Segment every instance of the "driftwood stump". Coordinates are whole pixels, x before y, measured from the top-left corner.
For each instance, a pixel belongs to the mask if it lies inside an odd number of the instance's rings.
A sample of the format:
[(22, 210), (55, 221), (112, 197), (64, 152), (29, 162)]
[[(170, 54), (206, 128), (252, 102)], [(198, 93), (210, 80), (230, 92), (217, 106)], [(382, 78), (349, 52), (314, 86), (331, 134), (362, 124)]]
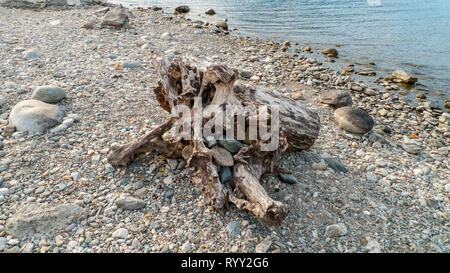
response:
[[(309, 148), (316, 141), (320, 128), (319, 115), (302, 104), (282, 94), (237, 83), (238, 72), (224, 65), (214, 64), (198, 64), (186, 63), (180, 58), (169, 59), (158, 52), (154, 57), (152, 62), (159, 79), (158, 86), (154, 90), (159, 105), (171, 114), (167, 120), (149, 133), (130, 143), (123, 145), (113, 145), (107, 159), (113, 166), (125, 166), (138, 154), (154, 151), (169, 158), (183, 158), (187, 164), (199, 169), (192, 179), (200, 179), (205, 196), (215, 209), (222, 211), (231, 203), (240, 209), (247, 210), (267, 225), (279, 225), (287, 216), (289, 208), (284, 204), (271, 198), (259, 182), (265, 174), (288, 171), (277, 167), (282, 151), (291, 150), (300, 150)], [(231, 180), (221, 181), (219, 174), (221, 168), (231, 170)], [(238, 150), (232, 151), (224, 142), (230, 141), (239, 146)], [(220, 155), (231, 160), (231, 164), (221, 162)], [(214, 128), (205, 136), (205, 128)], [(197, 109), (201, 103), (202, 113)], [(230, 130), (238, 134), (228, 134)]]

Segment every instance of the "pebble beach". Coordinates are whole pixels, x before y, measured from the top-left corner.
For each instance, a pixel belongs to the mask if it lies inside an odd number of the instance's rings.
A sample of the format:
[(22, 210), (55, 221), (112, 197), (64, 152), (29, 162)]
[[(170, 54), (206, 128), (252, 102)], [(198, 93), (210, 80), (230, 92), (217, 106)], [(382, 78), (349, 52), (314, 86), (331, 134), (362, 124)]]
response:
[[(158, 9), (129, 9), (127, 26), (119, 28), (102, 25), (105, 6), (77, 6), (65, 9), (46, 8), (35, 10), (0, 7), (0, 141), (0, 252), (27, 253), (184, 252), (330, 253), (381, 252), (433, 252), (448, 253), (450, 249), (449, 197), (450, 179), (448, 148), (450, 143), (449, 114), (419, 97), (417, 106), (409, 105), (393, 92), (399, 86), (390, 79), (380, 80), (376, 88), (354, 80), (350, 72), (334, 71), (325, 65), (333, 58), (316, 53), (324, 48), (291, 50), (290, 41), (259, 40), (239, 37), (219, 23), (196, 21), (181, 15), (168, 14)], [(295, 183), (285, 183), (276, 175), (267, 176), (262, 184), (272, 198), (287, 203), (291, 212), (279, 227), (265, 226), (251, 215), (232, 206), (223, 216), (205, 203), (200, 186), (190, 179), (194, 171), (181, 160), (167, 159), (156, 154), (143, 155), (126, 167), (112, 167), (106, 157), (112, 144), (132, 141), (159, 125), (168, 115), (158, 104), (152, 90), (158, 83), (151, 59), (155, 50), (161, 50), (165, 55), (225, 64), (238, 70), (241, 82), (280, 92), (306, 105), (320, 115), (321, 129), (315, 144), (309, 150), (284, 153), (281, 166), (292, 171)], [(57, 106), (54, 114), (44, 132), (32, 133), (11, 129), (11, 112), (17, 104), (31, 99)], [(338, 122), (342, 115), (331, 106), (343, 103), (366, 111), (375, 122), (365, 134), (351, 134)], [(341, 97), (336, 98), (329, 91), (337, 91)]]

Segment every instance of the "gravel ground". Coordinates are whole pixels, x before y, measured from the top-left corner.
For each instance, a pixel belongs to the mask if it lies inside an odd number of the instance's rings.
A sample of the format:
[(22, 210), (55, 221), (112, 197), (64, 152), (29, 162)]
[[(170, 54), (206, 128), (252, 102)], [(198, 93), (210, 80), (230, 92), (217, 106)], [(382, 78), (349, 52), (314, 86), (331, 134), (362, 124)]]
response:
[[(448, 114), (432, 108), (426, 101), (420, 101), (417, 107), (407, 105), (398, 94), (387, 90), (399, 88), (392, 83), (382, 82), (376, 87), (369, 87), (326, 67), (327, 60), (317, 52), (305, 52), (299, 47), (288, 47), (273, 41), (261, 41), (235, 37), (184, 18), (148, 10), (134, 10), (130, 28), (121, 30), (100, 27), (101, 18), (93, 14), (99, 8), (77, 8), (59, 11), (49, 10), (35, 11), (0, 8), (0, 50), (1, 130), (5, 130), (12, 107), (19, 102), (30, 98), (35, 87), (52, 84), (64, 88), (68, 96), (57, 104), (76, 121), (63, 131), (31, 135), (18, 132), (1, 136), (0, 165), (0, 252), (347, 252), (449, 252), (449, 193), (450, 189), (448, 151), (449, 139)], [(271, 196), (288, 204), (290, 208), (289, 216), (280, 227), (266, 227), (250, 215), (233, 207), (223, 216), (204, 204), (200, 186), (189, 181), (193, 170), (184, 166), (184, 162), (162, 158), (155, 154), (141, 157), (130, 166), (116, 169), (107, 163), (106, 158), (110, 144), (127, 142), (140, 136), (163, 121), (167, 115), (157, 105), (152, 89), (157, 82), (150, 60), (154, 49), (161, 49), (167, 54), (224, 63), (243, 71), (246, 78), (241, 80), (285, 93), (300, 93), (304, 103), (319, 113), (323, 125), (317, 142), (307, 151), (285, 154), (281, 165), (292, 170), (298, 182), (293, 185), (282, 183), (274, 176), (267, 177), (263, 185)], [(319, 93), (330, 89), (342, 89), (350, 93), (356, 106), (367, 110), (375, 120), (374, 132), (359, 136), (346, 133), (337, 127), (333, 117), (333, 109), (318, 102)], [(38, 59), (23, 59), (23, 53), (30, 48), (36, 48), (42, 54)], [(135, 68), (116, 69), (114, 65), (126, 61), (133, 62)], [(330, 162), (345, 166), (347, 173), (335, 171)], [(90, 20), (96, 27), (90, 30), (81, 27)], [(405, 145), (419, 152), (411, 155)]]

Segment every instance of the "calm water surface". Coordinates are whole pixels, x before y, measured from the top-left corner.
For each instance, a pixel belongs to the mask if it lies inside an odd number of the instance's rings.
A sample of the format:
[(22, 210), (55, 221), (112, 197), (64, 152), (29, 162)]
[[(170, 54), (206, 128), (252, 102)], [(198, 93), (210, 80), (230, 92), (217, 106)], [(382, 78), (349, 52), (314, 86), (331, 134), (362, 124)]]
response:
[[(341, 69), (348, 63), (361, 64), (361, 68), (370, 63), (375, 63), (378, 76), (383, 76), (398, 68), (403, 69), (416, 75), (419, 79), (418, 89), (424, 88), (428, 97), (441, 107), (450, 94), (450, 0), (244, 0), (184, 0), (112, 0), (108, 2), (145, 7), (155, 5), (161, 6), (166, 10), (172, 12), (175, 6), (185, 4), (192, 8), (189, 16), (209, 21), (227, 18), (230, 26), (239, 28), (240, 34), (256, 37), (295, 41), (301, 44), (311, 43), (313, 48), (322, 48), (341, 44), (339, 49), (340, 60), (334, 66)], [(217, 14), (212, 17), (203, 14), (207, 8), (213, 8)], [(410, 97), (415, 97), (415, 92), (425, 92), (421, 90), (412, 90)], [(432, 93), (442, 93), (437, 95)]]

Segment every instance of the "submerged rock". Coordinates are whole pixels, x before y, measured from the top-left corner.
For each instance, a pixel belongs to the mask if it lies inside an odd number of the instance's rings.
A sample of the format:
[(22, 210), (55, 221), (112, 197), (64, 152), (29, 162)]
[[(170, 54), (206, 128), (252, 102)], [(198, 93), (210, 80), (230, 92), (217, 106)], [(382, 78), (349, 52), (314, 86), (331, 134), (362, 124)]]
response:
[(372, 130), (374, 125), (374, 121), (370, 115), (365, 111), (361, 109), (347, 106), (343, 107), (337, 109), (334, 114), (335, 119), (339, 126), (341, 128), (351, 133), (359, 134), (363, 134)]
[(336, 57), (334, 58), (338, 57), (338, 51), (336, 49), (332, 48), (328, 48), (328, 49), (321, 50), (320, 52), (328, 57)]
[(228, 25), (226, 21), (227, 20), (219, 20), (217, 21), (216, 21), (212, 24), (215, 26), (220, 29), (228, 30)]
[(209, 15), (213, 15), (217, 13), (213, 10), (215, 9), (209, 9), (205, 11), (205, 14)]
[(26, 100), (21, 102), (20, 102), (14, 106), (9, 117), (9, 126), (15, 127), (17, 131), (25, 131), (34, 133), (37, 132), (42, 132), (58, 124), (62, 121), (63, 113), (58, 106), (50, 104), (37, 100)]
[(402, 70), (395, 70), (392, 74), (394, 81), (400, 82), (408, 84), (414, 84), (417, 80), (418, 79), (412, 76), (408, 73)]
[(191, 10), (190, 9), (187, 5), (182, 5), (175, 8), (175, 13), (187, 13)]

